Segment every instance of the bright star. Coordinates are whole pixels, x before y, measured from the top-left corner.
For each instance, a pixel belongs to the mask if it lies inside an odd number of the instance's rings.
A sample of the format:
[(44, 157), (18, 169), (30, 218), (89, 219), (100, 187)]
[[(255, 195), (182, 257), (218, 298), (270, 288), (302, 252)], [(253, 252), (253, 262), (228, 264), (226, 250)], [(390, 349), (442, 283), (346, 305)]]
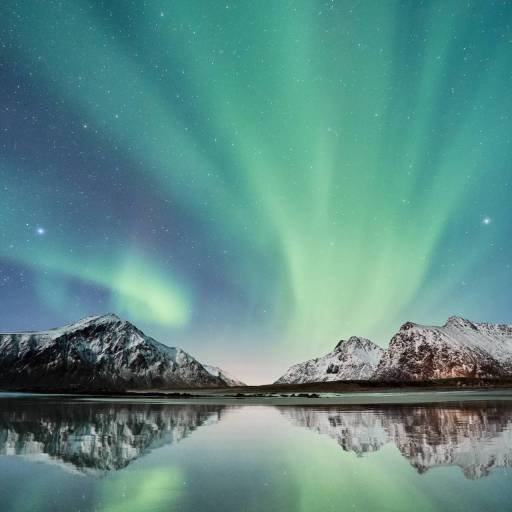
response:
[(491, 222), (491, 218), (486, 216), (482, 220), (482, 224), (487, 225), (489, 225)]
[(47, 232), (46, 231), (43, 227), (39, 227), (36, 229), (36, 233), (39, 235), (43, 235)]

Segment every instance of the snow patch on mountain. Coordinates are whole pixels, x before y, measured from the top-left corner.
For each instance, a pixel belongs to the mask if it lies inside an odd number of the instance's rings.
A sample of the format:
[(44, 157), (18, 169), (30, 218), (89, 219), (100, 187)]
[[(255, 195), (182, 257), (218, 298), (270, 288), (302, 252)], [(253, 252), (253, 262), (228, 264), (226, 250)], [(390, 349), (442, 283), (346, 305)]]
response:
[(224, 370), (218, 367), (209, 365), (203, 365), (206, 370), (213, 376), (219, 378), (225, 382), (227, 386), (231, 387), (246, 386), (246, 384), (233, 376)]

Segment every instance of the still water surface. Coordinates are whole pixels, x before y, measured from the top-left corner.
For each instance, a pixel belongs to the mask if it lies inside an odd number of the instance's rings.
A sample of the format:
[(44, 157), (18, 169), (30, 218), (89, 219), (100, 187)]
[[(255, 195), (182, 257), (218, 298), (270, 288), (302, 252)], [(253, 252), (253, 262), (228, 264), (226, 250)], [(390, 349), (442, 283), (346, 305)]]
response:
[(0, 395), (0, 511), (5, 512), (44, 512), (99, 511), (105, 512), (230, 511), (477, 511), (510, 510), (512, 495), (512, 400), (458, 401), (431, 404), (315, 405), (311, 400), (302, 405), (258, 405), (215, 403), (175, 403), (152, 401), (81, 400), (62, 397), (20, 397)]

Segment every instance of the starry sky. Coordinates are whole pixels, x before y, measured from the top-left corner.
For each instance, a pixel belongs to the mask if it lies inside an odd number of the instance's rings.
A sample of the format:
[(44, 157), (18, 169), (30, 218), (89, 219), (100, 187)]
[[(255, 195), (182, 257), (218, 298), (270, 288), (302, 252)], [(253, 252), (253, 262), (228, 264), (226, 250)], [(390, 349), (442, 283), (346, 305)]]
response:
[(307, 0), (170, 1), (2, 0), (0, 14), (0, 331), (43, 329), (67, 323), (87, 315), (115, 312), (166, 344), (183, 347), (201, 361), (219, 365), (251, 383), (274, 381), (290, 364), (329, 352), (338, 340), (353, 335), (366, 336), (384, 347), (404, 320), (437, 325), (454, 313), (479, 321), (512, 322), (512, 1), (401, 1)]

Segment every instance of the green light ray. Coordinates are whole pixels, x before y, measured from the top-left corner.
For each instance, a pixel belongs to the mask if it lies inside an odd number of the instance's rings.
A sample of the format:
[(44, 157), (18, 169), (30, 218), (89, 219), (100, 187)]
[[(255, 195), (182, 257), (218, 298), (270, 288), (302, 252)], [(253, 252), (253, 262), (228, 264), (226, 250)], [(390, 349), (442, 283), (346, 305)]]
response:
[[(149, 256), (134, 244), (123, 247), (113, 247), (107, 242), (101, 243), (97, 232), (94, 247), (86, 248), (78, 235), (70, 227), (62, 239), (51, 233), (39, 238), (35, 232), (35, 226), (25, 225), (22, 219), (9, 212), (16, 212), (16, 205), (32, 196), (32, 212), (41, 212), (36, 216), (42, 217), (47, 205), (53, 200), (40, 192), (36, 199), (28, 190), (16, 189), (14, 185), (7, 186), (9, 173), (5, 173), (3, 183), (10, 195), (4, 198), (3, 206), (5, 214), (0, 218), (0, 228), (4, 239), (0, 245), (0, 257), (6, 260), (25, 264), (42, 274), (39, 290), (47, 305), (62, 305), (68, 297), (67, 288), (61, 286), (61, 278), (67, 277), (104, 288), (110, 292), (110, 310), (126, 315), (134, 321), (142, 321), (170, 327), (184, 326), (188, 322), (190, 313), (190, 297), (183, 287), (172, 274), (167, 264), (165, 270), (160, 263)], [(29, 185), (38, 186), (33, 179)]]
[[(331, 347), (335, 339), (362, 334), (384, 344), (406, 312), (432, 310), (446, 317), (444, 299), (491, 249), (487, 233), (473, 234), (475, 248), (472, 254), (455, 250), (459, 264), (448, 276), (432, 268), (437, 256), (446, 250), (446, 236), (472, 206), (467, 203), (486, 183), (488, 170), (506, 161), (510, 153), (510, 122), (505, 114), (512, 106), (508, 89), (511, 54), (509, 38), (482, 34), (479, 27), (498, 25), (493, 8), (477, 13), (464, 2), (426, 2), (419, 7), (405, 2), (359, 2), (356, 6), (346, 2), (241, 2), (230, 7), (199, 2), (172, 1), (149, 4), (145, 9), (127, 5), (130, 39), (116, 37), (118, 26), (98, 8), (85, 12), (80, 2), (69, 2), (65, 8), (36, 6), (15, 36), (39, 48), (43, 57), (35, 72), (47, 83), (56, 83), (55, 89), (103, 137), (114, 142), (131, 159), (142, 162), (141, 186), (158, 186), (204, 226), (219, 247), (228, 240), (234, 254), (229, 263), (217, 262), (224, 283), (236, 283), (252, 299), (251, 306), (269, 309), (269, 324), (276, 325), (275, 343), (309, 356)], [(146, 305), (154, 321), (186, 324), (191, 301), (183, 289), (193, 289), (193, 283), (177, 284), (177, 270), (149, 258), (136, 246), (110, 256), (100, 249), (90, 264), (67, 267), (69, 258), (48, 252), (56, 268), (113, 290), (120, 300), (112, 305), (135, 315), (144, 308), (136, 302), (140, 282), (149, 282), (152, 291)], [(48, 19), (67, 20), (66, 30), (56, 33)], [(276, 269), (270, 283), (262, 267), (270, 260)], [(68, 81), (81, 75), (85, 78), (79, 88)], [(33, 259), (27, 252), (15, 256), (28, 263)], [(460, 225), (457, 236), (463, 239), (468, 227)], [(70, 33), (79, 33), (83, 53)], [(154, 69), (170, 69), (162, 79)], [(122, 4), (112, 3), (119, 17)]]

